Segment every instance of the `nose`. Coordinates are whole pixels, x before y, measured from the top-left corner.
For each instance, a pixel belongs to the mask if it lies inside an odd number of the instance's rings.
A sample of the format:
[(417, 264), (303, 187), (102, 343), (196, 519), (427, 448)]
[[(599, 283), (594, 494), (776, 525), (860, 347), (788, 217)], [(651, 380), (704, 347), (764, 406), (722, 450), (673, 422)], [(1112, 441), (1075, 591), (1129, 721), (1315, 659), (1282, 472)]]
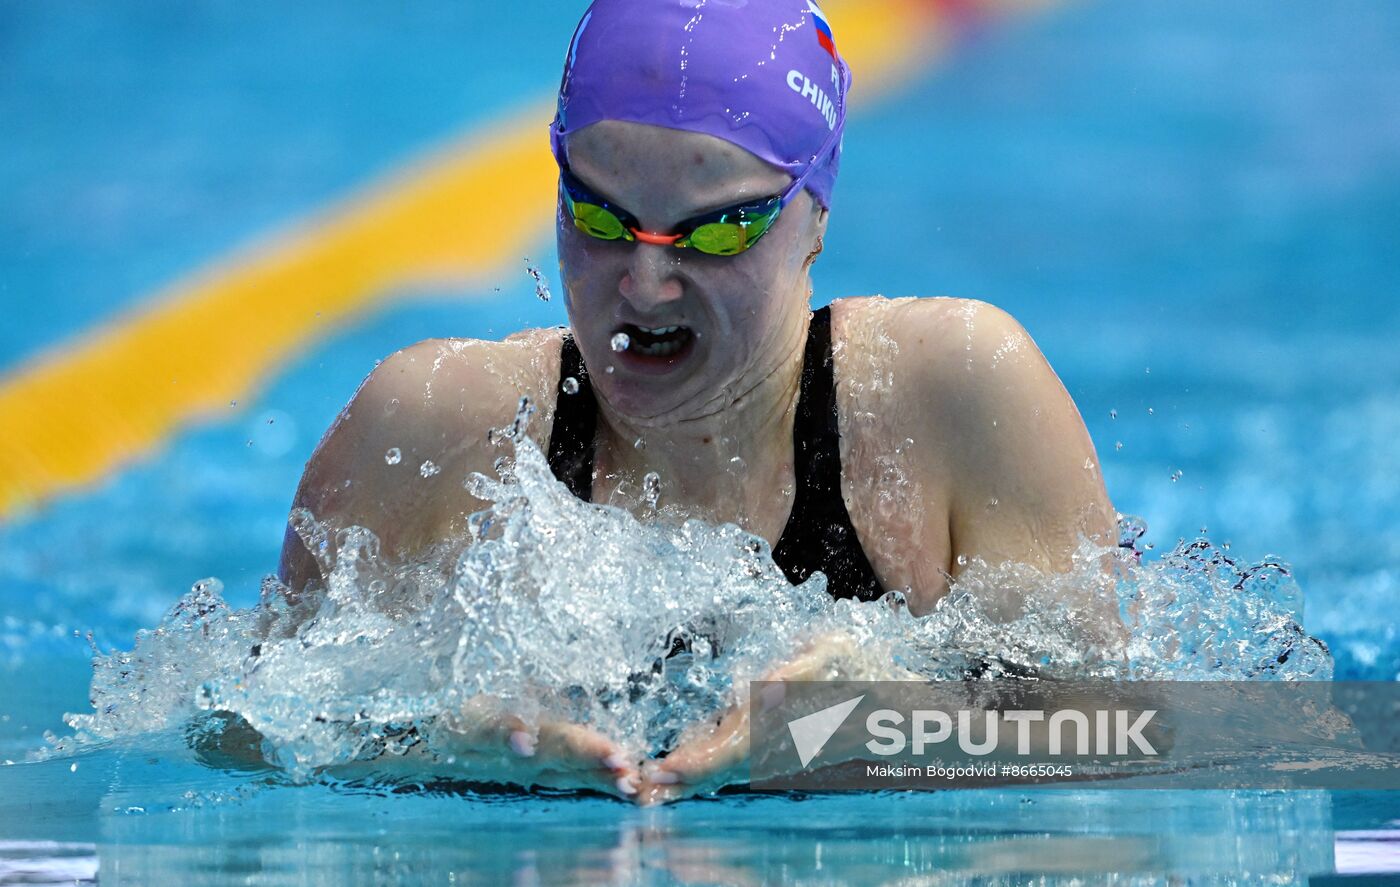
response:
[(683, 285), (677, 273), (676, 250), (668, 246), (640, 242), (635, 244), (624, 274), (619, 282), (619, 291), (622, 297), (644, 314), (680, 299), (683, 294)]

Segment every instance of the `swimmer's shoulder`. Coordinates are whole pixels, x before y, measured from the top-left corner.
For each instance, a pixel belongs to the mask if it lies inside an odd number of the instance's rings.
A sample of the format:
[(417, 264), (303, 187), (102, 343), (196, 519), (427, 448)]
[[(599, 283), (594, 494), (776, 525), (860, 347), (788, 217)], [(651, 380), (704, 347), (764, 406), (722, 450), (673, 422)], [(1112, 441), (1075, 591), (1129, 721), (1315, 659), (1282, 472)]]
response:
[(966, 360), (971, 350), (974, 362), (989, 357), (1010, 337), (1029, 339), (1028, 334), (1010, 314), (993, 304), (976, 299), (941, 296), (888, 298), (881, 296), (841, 298), (832, 302), (833, 329), (837, 339), (871, 343), (893, 369), (913, 370), (919, 367), (950, 368), (956, 359)]
[[(512, 423), (522, 397), (528, 397), (538, 411), (544, 398), (546, 411), (552, 410), (553, 390), (559, 364), (559, 329), (530, 329), (498, 341), (458, 338), (426, 339), (400, 350), (383, 360), (364, 381), (339, 421), (357, 425), (356, 441), (366, 436), (401, 439), (413, 448), (412, 454), (400, 446), (402, 458), (434, 458), (440, 466), (452, 461), (456, 455), (489, 445), (486, 432)], [(541, 447), (547, 443), (547, 426), (537, 414), (526, 431)]]
[(1058, 378), (1027, 331), (1010, 313), (990, 303), (974, 299), (947, 297), (898, 298), (864, 297), (833, 302), (833, 333), (839, 347), (850, 353), (845, 361), (852, 397), (878, 390), (883, 401), (879, 406), (899, 427), (889, 431), (927, 443), (924, 451), (936, 450), (953, 475), (967, 468), (967, 461), (985, 461), (1003, 443), (1018, 432), (1033, 433), (1041, 412), (1075, 410)]
[(988, 302), (966, 298), (944, 297), (909, 297), (892, 299), (877, 296), (842, 299), (832, 303), (834, 339), (862, 356), (861, 365), (869, 371), (877, 369), (906, 383), (898, 387), (922, 399), (940, 392), (959, 398), (978, 397), (994, 378), (1005, 381), (1043, 374), (1050, 369), (1028, 332), (1008, 312)]
[(885, 440), (869, 443), (889, 449), (892, 441), (913, 440), (922, 473), (937, 483), (946, 496), (951, 534), (964, 549), (1031, 563), (1060, 563), (1082, 521), (1093, 535), (1111, 539), (1113, 511), (1104, 488), (1097, 453), (1076, 404), (1028, 332), (1009, 313), (989, 303), (967, 299), (869, 300), (846, 309), (845, 334), (865, 357), (867, 375), (879, 372), (887, 402), (873, 408), (886, 418)]
[[(366, 400), (370, 409), (397, 399), (399, 410), (407, 406), (414, 429), (439, 437), (446, 446), (451, 438), (472, 437), (471, 432), (500, 427), (513, 421), (521, 397), (528, 397), (537, 410), (552, 411), (560, 358), (561, 329), (553, 328), (524, 330), (499, 341), (459, 338), (426, 339), (390, 355), (368, 376), (354, 402)], [(537, 413), (527, 431), (538, 444), (547, 443), (547, 425)]]
[(368, 376), (320, 442), (307, 465), (295, 504), (340, 526), (359, 524), (376, 532), (388, 550), (415, 550), (460, 530), (467, 516), (484, 505), (464, 493), (463, 482), (473, 472), (492, 474), (495, 460), (506, 453), (498, 439), (488, 439), (488, 432), (513, 423), (521, 397), (529, 397), (538, 408), (526, 432), (542, 448), (547, 445), (559, 363), (559, 329), (531, 329), (497, 342), (462, 338), (424, 340), (389, 355)]

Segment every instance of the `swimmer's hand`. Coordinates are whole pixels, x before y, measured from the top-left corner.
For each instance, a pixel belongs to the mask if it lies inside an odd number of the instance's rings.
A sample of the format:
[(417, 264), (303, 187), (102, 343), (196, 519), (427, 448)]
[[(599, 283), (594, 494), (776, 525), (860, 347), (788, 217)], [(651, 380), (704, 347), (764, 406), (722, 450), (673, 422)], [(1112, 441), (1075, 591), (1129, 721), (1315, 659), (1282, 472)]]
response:
[(490, 781), (505, 782), (529, 788), (590, 789), (628, 799), (636, 796), (640, 779), (637, 763), (615, 742), (587, 726), (563, 721), (543, 720), (533, 726), (517, 715), (503, 710), (499, 701), (489, 697), (478, 697), (464, 706), (462, 726), (454, 729), (451, 753), (459, 762), (490, 776)]
[[(662, 760), (644, 762), (635, 800), (642, 805), (659, 804), (716, 790), (727, 785), (746, 782), (750, 747), (750, 710), (747, 700), (741, 700), (715, 719), (696, 725), (686, 732), (675, 749)], [(769, 671), (762, 679), (766, 681), (809, 681), (838, 679), (841, 675), (841, 664), (854, 658), (857, 651), (855, 640), (847, 634), (838, 632), (820, 636), (809, 643), (790, 661)]]

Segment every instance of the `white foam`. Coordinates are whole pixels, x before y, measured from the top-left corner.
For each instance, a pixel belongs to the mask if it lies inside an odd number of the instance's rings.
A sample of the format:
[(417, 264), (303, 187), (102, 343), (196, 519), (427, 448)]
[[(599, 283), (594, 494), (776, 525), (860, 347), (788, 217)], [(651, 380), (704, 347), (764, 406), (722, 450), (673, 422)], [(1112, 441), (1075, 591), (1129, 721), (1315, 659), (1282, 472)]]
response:
[[(233, 611), (224, 603), (217, 580), (201, 581), (154, 629), (138, 633), (134, 649), (96, 658), (90, 714), (68, 716), (76, 736), (56, 741), (57, 749), (178, 727), (215, 711), (235, 714), (263, 736), (263, 754), (300, 777), (323, 767), (407, 750), (449, 753), (453, 738), (483, 715), (467, 701), (484, 693), (529, 722), (548, 715), (590, 724), (638, 754), (654, 754), (673, 742), (679, 730), (735, 701), (748, 682), (789, 658), (811, 637), (839, 630), (854, 636), (856, 655), (843, 674), (866, 679), (916, 674), (943, 680), (1037, 670), (1063, 675), (1199, 679), (1330, 678), (1331, 659), (1293, 618), (1302, 598), (1281, 565), (1240, 566), (1202, 540), (1144, 567), (1131, 547), (1102, 551), (1085, 542), (1070, 573), (1050, 578), (1025, 565), (970, 563), (946, 598), (926, 617), (912, 618), (896, 592), (875, 603), (831, 600), (820, 573), (798, 587), (788, 583), (764, 541), (732, 525), (644, 523), (620, 508), (581, 502), (553, 477), (543, 455), (523, 434), (527, 413), (501, 438), (516, 448), (498, 480), (477, 476), (468, 482), (472, 495), (494, 504), (470, 520), (470, 531), (410, 563), (384, 557), (369, 529), (327, 527), (303, 511), (292, 522), (328, 578), (326, 586), (293, 599), (270, 577), (257, 608)], [(1130, 632), (1086, 631), (1086, 613), (1103, 608), (1104, 596), (1116, 597)], [(664, 659), (676, 637), (689, 640), (690, 653)], [(1129, 542), (1141, 528), (1126, 521)]]

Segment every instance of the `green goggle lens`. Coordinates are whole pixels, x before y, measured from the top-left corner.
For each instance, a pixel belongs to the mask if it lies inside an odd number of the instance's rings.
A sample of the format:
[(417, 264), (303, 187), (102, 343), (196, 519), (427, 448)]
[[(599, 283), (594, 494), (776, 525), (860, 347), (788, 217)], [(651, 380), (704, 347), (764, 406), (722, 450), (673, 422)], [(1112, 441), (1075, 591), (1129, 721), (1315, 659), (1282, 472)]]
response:
[(746, 250), (769, 228), (777, 214), (776, 211), (740, 222), (734, 221), (715, 222), (699, 226), (686, 238), (689, 245), (706, 254), (725, 256), (737, 254)]
[(618, 217), (606, 208), (590, 203), (570, 201), (569, 203), (575, 226), (586, 234), (595, 238), (607, 240), (630, 239), (626, 228)]
[(749, 234), (741, 225), (730, 223), (711, 223), (699, 227), (687, 238), (690, 246), (704, 253), (718, 255), (733, 255), (747, 249)]

